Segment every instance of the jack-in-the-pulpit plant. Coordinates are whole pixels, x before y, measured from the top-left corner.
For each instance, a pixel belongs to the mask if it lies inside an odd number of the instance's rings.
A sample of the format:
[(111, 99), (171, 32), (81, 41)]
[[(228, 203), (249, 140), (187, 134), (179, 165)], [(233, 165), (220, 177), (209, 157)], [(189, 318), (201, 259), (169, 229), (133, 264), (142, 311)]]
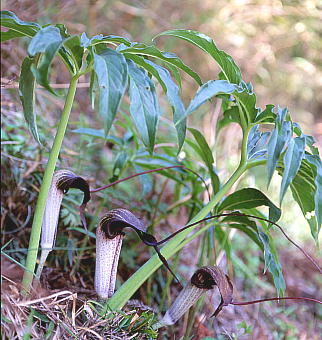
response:
[(196, 302), (201, 296), (209, 290), (212, 290), (217, 285), (221, 296), (221, 301), (213, 315), (217, 317), (223, 306), (227, 306), (232, 302), (233, 294), (233, 286), (228, 276), (217, 266), (205, 266), (196, 271), (170, 307), (166, 312), (164, 316), (156, 326), (157, 328), (163, 326), (172, 325), (178, 321)]
[[(166, 31), (156, 36), (170, 36), (184, 40), (205, 52), (219, 65), (221, 71), (215, 79), (203, 79), (174, 54), (161, 51), (153, 42), (149, 45), (132, 42), (126, 38), (112, 35), (96, 35), (90, 38), (86, 34), (70, 35), (64, 26), (58, 24), (40, 25), (36, 23), (23, 21), (10, 11), (2, 11), (1, 24), (9, 30), (1, 34), (2, 41), (22, 37), (30, 38), (28, 53), (22, 64), (19, 85), (24, 114), (30, 130), (35, 139), (39, 141), (34, 104), (36, 82), (52, 94), (57, 94), (50, 85), (50, 67), (55, 55), (59, 56), (70, 73), (70, 84), (44, 175), (36, 206), (26, 262), (23, 284), (25, 291), (30, 291), (38, 250), (41, 228), (51, 183), (72, 108), (79, 78), (88, 76), (90, 83), (90, 98), (104, 123), (105, 131), (103, 139), (109, 134), (124, 95), (128, 94), (128, 103), (125, 123), (120, 119), (133, 134), (135, 141), (133, 148), (128, 139), (111, 136), (122, 145), (114, 154), (115, 174), (128, 168), (131, 172), (137, 166), (149, 169), (154, 166), (191, 166), (196, 173), (202, 170), (211, 186), (212, 197), (206, 203), (198, 199), (205, 189), (200, 186), (177, 190), (175, 195), (177, 203), (183, 201), (183, 191), (193, 196), (191, 205), (187, 204), (190, 228), (179, 233), (160, 250), (153, 235), (149, 235), (137, 220), (127, 221), (133, 217), (123, 210), (113, 215), (107, 224), (115, 226), (117, 232), (106, 229), (106, 240), (112, 240), (120, 235), (124, 226), (132, 226), (145, 244), (153, 246), (159, 256), (153, 256), (132, 275), (107, 302), (112, 310), (121, 309), (132, 296), (155, 271), (188, 243), (203, 233), (214, 241), (221, 234), (223, 238), (228, 238), (221, 226), (238, 229), (250, 238), (262, 250), (266, 269), (271, 273), (279, 296), (283, 296), (286, 286), (281, 265), (272, 235), (271, 224), (264, 218), (258, 224), (245, 216), (228, 216), (215, 223), (208, 222), (197, 232), (195, 223), (214, 213), (218, 214), (231, 211), (263, 217), (263, 207), (268, 208), (269, 220), (275, 223), (281, 218), (281, 207), (274, 204), (269, 197), (256, 188), (240, 188), (230, 191), (251, 168), (266, 165), (267, 181), (269, 185), (275, 171), (282, 176), (279, 205), (289, 188), (310, 227), (312, 235), (317, 242), (322, 222), (322, 163), (313, 138), (303, 133), (298, 124), (293, 122), (289, 110), (269, 103), (264, 109), (257, 106), (253, 85), (244, 81), (240, 70), (231, 56), (219, 49), (211, 38), (202, 33), (183, 29)], [(215, 169), (223, 169), (224, 165), (221, 158), (215, 159), (215, 154), (200, 130), (189, 128), (190, 136), (186, 138), (186, 123), (189, 115), (196, 114), (201, 106), (218, 97), (221, 101), (222, 115), (213, 129), (218, 132), (229, 123), (237, 123), (242, 133), (239, 164), (224, 182)], [(154, 153), (160, 111), (156, 82), (161, 86), (173, 111), (173, 130), (177, 133), (178, 150), (168, 150), (164, 156), (159, 149)], [(193, 78), (200, 87), (186, 109), (181, 98), (181, 71)], [(111, 278), (116, 272), (113, 261), (109, 278), (98, 293), (105, 298), (111, 296), (114, 287)], [(170, 176), (165, 170), (163, 175), (167, 175), (180, 186), (184, 182), (179, 176)], [(189, 159), (179, 160), (176, 153), (183, 148)], [(114, 253), (118, 254), (121, 238), (114, 245)], [(166, 320), (174, 320), (175, 316), (169, 312)], [(193, 288), (195, 300), (198, 295)], [(178, 311), (182, 304), (178, 302)], [(223, 299), (223, 306), (228, 302)]]
[(133, 214), (129, 211), (125, 209), (120, 208), (118, 209), (113, 209), (101, 218), (96, 231), (96, 256), (95, 279), (95, 289), (100, 299), (108, 299), (114, 294), (116, 279), (118, 263), (124, 235), (123, 230), (126, 227), (134, 228), (139, 231), (145, 232), (146, 228), (145, 224)]
[(39, 280), (44, 265), (49, 253), (51, 252), (54, 246), (59, 218), (59, 214), (64, 194), (71, 188), (77, 188), (84, 192), (84, 198), (80, 210), (81, 220), (86, 228), (86, 223), (84, 215), (84, 209), (90, 198), (89, 186), (86, 180), (76, 175), (71, 170), (60, 170), (55, 172), (52, 181), (46, 203), (45, 212), (43, 220), (41, 236), (41, 252), (40, 261), (37, 270), (36, 276)]

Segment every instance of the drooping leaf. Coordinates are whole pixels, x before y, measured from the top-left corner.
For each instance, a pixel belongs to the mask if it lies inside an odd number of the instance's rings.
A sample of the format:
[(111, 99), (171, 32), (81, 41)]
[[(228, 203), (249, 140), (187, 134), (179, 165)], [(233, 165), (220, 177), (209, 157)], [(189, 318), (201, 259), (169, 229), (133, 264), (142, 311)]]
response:
[(1, 11), (1, 26), (9, 28), (9, 30), (5, 32), (1, 32), (1, 42), (3, 42), (15, 38), (25, 36), (32, 37), (42, 28), (39, 24), (31, 22), (26, 22), (18, 18), (13, 12), (9, 11)]
[(43, 54), (41, 57), (37, 68), (32, 68), (32, 70), (38, 83), (47, 89), (51, 93), (56, 95), (55, 91), (50, 87), (48, 77), (49, 68), (52, 61), (54, 57), (62, 45), (63, 41), (59, 28), (52, 26), (47, 26), (38, 31), (31, 41), (28, 47), (28, 53), (30, 56), (34, 56), (39, 53)]
[(265, 231), (262, 227), (258, 226), (258, 240), (262, 243), (264, 250), (264, 254), (265, 266), (264, 273), (267, 269), (272, 274), (275, 286), (277, 290), (278, 296), (283, 296), (286, 288), (285, 280), (284, 279), (281, 265), (279, 261), (273, 240), (269, 233)]
[(156, 131), (159, 115), (159, 108), (154, 83), (148, 76), (144, 70), (136, 66), (133, 61), (127, 60), (130, 79), (130, 111), (143, 142), (151, 154), (154, 147)]
[(169, 71), (166, 69), (148, 60), (145, 61), (154, 68), (158, 72), (159, 76), (164, 84), (166, 88), (166, 94), (169, 102), (173, 109), (173, 119), (177, 132), (179, 148), (180, 151), (185, 139), (186, 129), (186, 120), (182, 119), (185, 115), (185, 108), (182, 102), (180, 95), (180, 90), (179, 88), (172, 79)]
[(218, 208), (218, 212), (226, 210), (232, 210), (249, 209), (264, 205), (265, 206), (269, 207), (269, 219), (274, 222), (278, 221), (281, 215), (281, 210), (272, 202), (262, 192), (257, 189), (251, 188), (246, 188), (237, 191), (226, 197), (223, 201)]
[(182, 62), (182, 61), (176, 54), (167, 52), (161, 52), (155, 45), (148, 46), (144, 44), (133, 44), (132, 46), (126, 49), (122, 50), (122, 53), (131, 53), (139, 55), (147, 56), (156, 58), (177, 67), (185, 72), (189, 75), (200, 85), (203, 84), (198, 74)]
[(218, 192), (218, 191), (220, 187), (220, 182), (218, 176), (214, 170), (214, 160), (211, 149), (210, 148), (206, 140), (202, 134), (197, 130), (192, 128), (189, 128), (190, 133), (191, 132), (199, 146), (200, 154), (201, 157), (208, 169), (211, 179), (214, 193)]
[[(172, 79), (170, 74), (168, 70), (138, 55), (126, 53), (123, 54), (127, 59), (131, 59), (133, 61), (138, 65), (142, 67), (156, 78), (162, 87), (167, 96), (169, 102), (172, 107), (173, 111), (173, 118), (177, 132), (178, 141), (179, 149), (180, 150), (184, 142), (186, 130), (186, 123), (185, 119), (181, 120), (185, 115), (185, 110), (184, 106), (180, 97), (180, 90), (179, 88)], [(179, 123), (176, 125), (177, 121)]]
[(314, 180), (316, 188), (314, 197), (315, 207), (315, 216), (317, 220), (317, 234), (318, 234), (321, 228), (322, 218), (322, 162), (319, 156), (320, 155), (313, 155), (305, 154), (305, 158), (310, 164), (312, 169), (315, 168), (315, 178)]
[[(316, 192), (315, 177), (315, 167), (311, 166), (307, 160), (303, 159), (301, 163), (300, 168), (294, 178), (290, 185), (293, 197), (300, 207), (302, 211), (303, 215), (307, 221), (310, 227), (313, 238), (317, 241), (318, 233), (318, 225), (316, 216), (315, 211), (315, 196)], [(277, 168), (279, 175), (283, 175), (283, 164)]]
[(177, 37), (187, 41), (193, 44), (203, 50), (214, 58), (220, 67), (226, 79), (231, 83), (238, 85), (242, 80), (242, 76), (240, 70), (234, 61), (232, 57), (223, 51), (217, 48), (217, 47), (212, 39), (206, 35), (202, 33), (190, 30), (178, 29), (176, 30), (169, 30), (161, 33), (157, 35), (154, 39), (160, 36), (165, 36), (165, 35)]
[(284, 170), (283, 175), (280, 192), (280, 204), (281, 204), (284, 196), (288, 187), (294, 178), (296, 174), (300, 167), (301, 162), (304, 154), (305, 146), (305, 137), (297, 137), (290, 140), (289, 144), (284, 156)]
[(167, 88), (165, 84), (161, 78), (157, 70), (149, 63), (148, 64), (148, 60), (141, 56), (133, 54), (130, 54), (124, 53), (125, 58), (133, 61), (139, 66), (143, 68), (150, 74), (156, 78), (166, 94), (167, 92)]
[(20, 76), (19, 83), (19, 93), (23, 108), (24, 116), (28, 126), (28, 128), (35, 140), (40, 144), (39, 134), (38, 133), (36, 121), (36, 114), (34, 110), (35, 96), (35, 78), (31, 70), (31, 66), (37, 63), (38, 58), (32, 58), (26, 57), (22, 63)]
[(106, 135), (107, 135), (111, 127), (121, 101), (126, 89), (128, 81), (128, 77), (127, 64), (124, 56), (120, 53), (111, 49), (107, 48), (98, 54), (94, 53), (94, 68), (100, 89), (99, 112), (104, 121), (104, 127)]
[(186, 112), (186, 116), (190, 114), (203, 104), (208, 100), (217, 95), (222, 93), (227, 94), (232, 94), (237, 88), (237, 86), (228, 82), (225, 80), (210, 80), (199, 88), (194, 98), (192, 99)]
[(278, 112), (276, 120), (275, 128), (272, 133), (270, 139), (268, 143), (267, 151), (268, 157), (267, 161), (268, 179), (268, 186), (270, 182), (274, 171), (276, 167), (281, 154), (286, 146), (290, 140), (292, 136), (292, 123), (289, 121), (285, 121), (285, 118), (288, 111), (285, 107), (285, 109), (278, 108)]

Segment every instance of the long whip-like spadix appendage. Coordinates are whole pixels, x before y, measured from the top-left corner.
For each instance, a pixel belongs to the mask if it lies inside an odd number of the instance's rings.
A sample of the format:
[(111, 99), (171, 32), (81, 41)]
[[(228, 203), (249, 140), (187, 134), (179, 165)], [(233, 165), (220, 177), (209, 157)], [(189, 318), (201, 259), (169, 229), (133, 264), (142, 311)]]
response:
[(72, 171), (66, 170), (59, 170), (54, 174), (47, 200), (45, 210), (42, 227), (41, 240), (41, 254), (39, 264), (37, 269), (36, 278), (39, 280), (46, 260), (51, 250), (53, 249), (56, 237), (60, 208), (64, 194), (71, 188), (78, 188), (84, 192), (84, 197), (83, 202), (80, 208), (80, 213), (82, 222), (85, 228), (86, 226), (85, 219), (83, 213), (86, 204), (90, 199), (89, 187), (87, 182), (82, 178), (75, 175)]

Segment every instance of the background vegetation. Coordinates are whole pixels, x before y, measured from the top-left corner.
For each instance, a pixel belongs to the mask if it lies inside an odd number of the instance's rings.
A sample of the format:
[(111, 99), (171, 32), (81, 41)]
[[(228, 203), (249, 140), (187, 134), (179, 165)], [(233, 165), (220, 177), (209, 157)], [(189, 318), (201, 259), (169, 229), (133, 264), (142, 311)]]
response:
[[(159, 32), (173, 28), (191, 28), (205, 33), (214, 38), (220, 47), (232, 55), (240, 67), (246, 80), (254, 83), (259, 105), (277, 103), (290, 109), (293, 119), (301, 124), (305, 133), (311, 134), (322, 144), (322, 83), (320, 23), (321, 9), (315, 1), (188, 1), (182, 2), (162, 1), (67, 1), (2, 1), (2, 9), (12, 10), (24, 20), (55, 23), (63, 22), (72, 33), (101, 33), (127, 36), (133, 41), (149, 42)], [(15, 260), (23, 262), (28, 241), (31, 216), (47, 153), (32, 140), (23, 119), (16, 82), (19, 77), (19, 68), (25, 53), (26, 41), (16, 40), (2, 45), (2, 195), (2, 246), (10, 241), (6, 249)], [(229, 308), (215, 320), (205, 318), (210, 314), (209, 301), (205, 300), (205, 305), (199, 305), (177, 325), (161, 334), (166, 338), (173, 334), (191, 336), (196, 339), (216, 333), (219, 338), (259, 338), (278, 339), (317, 338), (320, 330), (317, 324), (321, 314), (317, 307), (305, 304), (280, 306), (268, 304), (243, 309)], [(124, 117), (119, 119), (114, 133), (123, 139), (121, 146), (94, 136), (74, 133), (76, 129), (84, 128), (101, 129), (101, 122), (90, 106), (87, 95), (88, 79), (81, 80), (59, 166), (63, 168), (72, 168), (97, 186), (114, 177), (127, 175), (128, 166), (122, 156), (131, 142), (131, 131), (126, 131)], [(92, 219), (92, 228), (96, 226), (95, 216), (115, 206), (131, 206), (131, 210), (154, 225), (157, 237), (184, 224), (193, 213), (194, 206), (174, 207), (177, 203), (175, 183), (170, 179), (156, 175), (146, 178), (143, 185), (138, 179), (102, 194), (94, 210), (88, 212)], [(93, 286), (93, 240), (80, 233), (76, 206), (68, 203), (80, 201), (72, 191), (65, 200), (55, 257), (51, 255), (43, 283), (51, 290), (68, 288), (89, 295)], [(263, 266), (258, 249), (252, 247), (242, 234), (229, 233), (230, 244), (223, 241), (218, 245), (223, 265), (227, 260), (240, 296), (245, 300), (251, 297), (271, 296), (275, 293), (269, 276), (262, 276)], [(189, 118), (189, 126), (201, 129), (217, 157), (221, 177), (225, 178), (238, 162), (237, 141), (241, 138), (238, 126), (231, 126), (222, 131), (215, 144), (216, 132), (213, 128), (220, 114), (220, 106), (217, 102), (202, 107), (197, 114)], [(321, 281), (301, 256), (280, 239), (281, 257), (289, 294), (316, 296)], [(164, 50), (174, 50), (184, 61), (201, 75), (203, 80), (213, 79), (218, 72), (213, 63), (206, 55), (186, 44), (177, 40), (160, 38), (157, 45)], [(166, 271), (162, 268), (141, 289), (135, 297), (150, 306), (165, 308), (179, 291), (174, 283), (169, 291)], [(64, 103), (39, 88), (37, 92), (38, 122), (42, 139), (50, 146), (53, 131)], [(284, 227), (305, 245), (306, 249), (313, 254), (317, 251), (309, 235), (309, 228), (296, 206), (287, 195), (284, 204)], [(123, 250), (119, 280), (123, 281), (149, 258), (148, 251), (135, 253), (137, 238), (131, 236)], [(177, 270), (183, 278), (188, 278), (194, 270), (198, 258), (202, 257), (198, 251), (203, 240), (192, 243), (198, 256), (193, 255), (190, 247), (181, 252)], [(168, 122), (169, 112), (164, 113), (157, 138), (158, 149), (169, 153), (175, 142), (175, 134)], [(51, 83), (65, 85), (68, 81), (68, 75), (57, 61), (52, 74)], [(184, 100), (188, 103), (198, 86), (184, 76)], [(280, 179), (276, 175), (268, 195), (278, 203), (277, 190)], [(263, 181), (254, 182), (253, 175), (243, 179), (246, 184), (264, 188), (264, 174)], [(7, 262), (4, 275), (17, 275), (18, 269)], [(134, 170), (138, 171), (150, 161), (145, 160)], [(243, 335), (248, 325), (251, 329), (252, 335)], [(191, 149), (184, 149), (189, 156), (194, 157)], [(71, 253), (73, 245), (82, 249)], [(126, 102), (121, 109), (124, 113), (127, 109)], [(221, 248), (226, 251), (226, 257), (220, 252)]]

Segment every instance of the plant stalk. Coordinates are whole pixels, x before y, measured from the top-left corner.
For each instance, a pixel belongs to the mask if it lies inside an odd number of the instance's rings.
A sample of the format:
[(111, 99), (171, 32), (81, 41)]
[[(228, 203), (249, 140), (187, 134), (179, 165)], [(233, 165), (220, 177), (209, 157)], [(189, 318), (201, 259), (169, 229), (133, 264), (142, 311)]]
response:
[[(125, 304), (150, 275), (158, 269), (162, 264), (157, 255), (154, 255), (123, 284), (107, 303), (112, 310), (121, 309)], [(245, 171), (247, 167), (246, 163), (241, 162), (237, 169), (229, 179), (211, 200), (189, 223), (190, 224), (206, 217), (214, 207), (227, 193), (238, 179)], [(177, 251), (183, 247), (185, 238), (193, 229), (193, 227), (177, 235), (162, 248), (161, 249), (162, 255), (167, 259), (174, 255)]]
[(32, 284), (39, 247), (39, 243), (43, 218), (48, 194), (50, 187), (63, 140), (67, 126), (75, 95), (77, 87), (78, 75), (71, 78), (70, 84), (62, 113), (55, 137), (44, 174), (43, 180), (40, 189), (35, 211), (30, 238), (26, 262), (26, 269), (24, 273), (22, 284), (23, 286), (24, 294), (29, 294)]

